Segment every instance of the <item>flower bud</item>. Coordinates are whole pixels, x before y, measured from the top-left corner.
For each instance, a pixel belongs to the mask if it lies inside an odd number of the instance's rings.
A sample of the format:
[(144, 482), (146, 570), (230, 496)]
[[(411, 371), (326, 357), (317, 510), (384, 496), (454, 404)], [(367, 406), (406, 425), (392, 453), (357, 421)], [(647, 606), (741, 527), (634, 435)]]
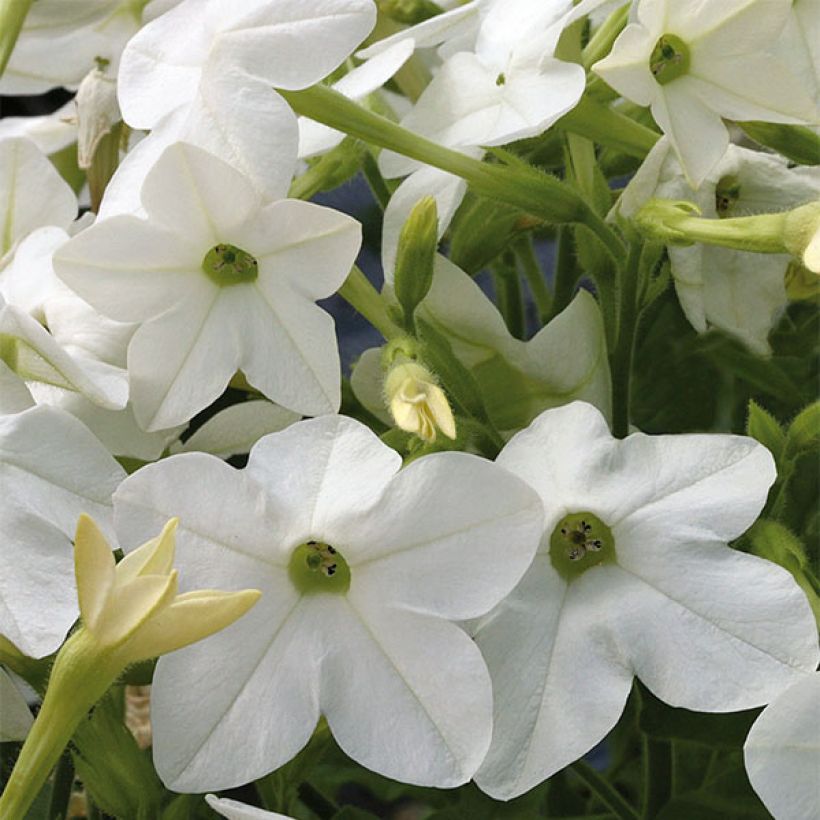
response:
[(455, 439), (456, 435), (455, 421), (446, 396), (433, 375), (427, 368), (415, 361), (404, 360), (400, 358), (391, 367), (387, 374), (384, 386), (386, 402), (398, 427), (417, 436), (426, 442), (435, 442), (438, 430), (451, 439)]

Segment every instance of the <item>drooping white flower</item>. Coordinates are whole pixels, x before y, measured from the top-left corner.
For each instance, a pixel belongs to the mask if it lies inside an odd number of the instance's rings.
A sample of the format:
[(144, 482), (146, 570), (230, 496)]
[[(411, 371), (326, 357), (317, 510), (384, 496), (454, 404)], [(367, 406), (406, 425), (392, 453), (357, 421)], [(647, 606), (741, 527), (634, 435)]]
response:
[(761, 706), (789, 684), (815, 668), (820, 655), (815, 622), (807, 599), (788, 572), (777, 565), (725, 546), (753, 523), (776, 476), (771, 453), (750, 438), (725, 435), (632, 435), (621, 441), (613, 439), (601, 414), (589, 405), (575, 403), (547, 411), (507, 444), (497, 462), (526, 481), (542, 496), (546, 525), (535, 562), (515, 591), (480, 623), (475, 636), (492, 674), (495, 705), (493, 744), (475, 780), (489, 795), (507, 799), (523, 793), (590, 750), (618, 722), (635, 675), (664, 702), (695, 711), (724, 712)]
[(820, 734), (820, 674), (815, 673), (802, 678), (779, 694), (760, 715), (752, 726), (744, 746), (745, 765), (751, 785), (776, 820), (814, 820), (820, 805)]
[(725, 153), (730, 138), (721, 118), (790, 123), (818, 122), (818, 111), (798, 78), (768, 50), (786, 23), (793, 4), (780, 0), (709, 0), (699, 3), (696, 10), (675, 0), (639, 0), (636, 21), (627, 26), (616, 41), (609, 56), (595, 64), (594, 71), (623, 96), (641, 105), (650, 106), (656, 122), (670, 139), (691, 186), (697, 188)]
[(96, 222), (57, 251), (53, 260), (59, 276), (101, 313), (119, 321), (141, 323), (128, 346), (131, 398), (138, 421), (149, 432), (183, 423), (218, 397), (239, 368), (265, 396), (294, 411), (314, 415), (337, 410), (340, 400), (340, 365), (332, 318), (313, 303), (332, 294), (347, 277), (360, 245), (360, 227), (354, 220), (333, 210), (298, 201), (284, 200), (263, 206), (248, 180), (230, 166), (198, 148), (179, 143), (167, 149), (146, 179), (141, 194), (147, 219), (124, 215)]
[(152, 129), (152, 134), (135, 149), (111, 181), (100, 215), (134, 212), (138, 206), (134, 192), (163, 150), (175, 141), (185, 141), (209, 151), (243, 172), (267, 202), (285, 197), (296, 165), (298, 133), (296, 116), (273, 88), (298, 89), (313, 85), (335, 69), (367, 35), (375, 23), (376, 11), (373, 0), (255, 0), (251, 4), (224, 0), (184, 0), (177, 7), (153, 21), (130, 40), (122, 56), (117, 88), (124, 121), (134, 128)]
[[(771, 352), (767, 337), (787, 304), (785, 276), (792, 258), (787, 254), (763, 254), (739, 251), (712, 245), (697, 244), (689, 247), (669, 247), (668, 251), (677, 294), (684, 312), (695, 329), (702, 333), (714, 327), (740, 340), (755, 353), (765, 356)], [(729, 145), (725, 155), (709, 173), (698, 190), (692, 189), (683, 178), (680, 165), (666, 137), (657, 143), (625, 190), (617, 209), (623, 216), (631, 216), (652, 197), (689, 201), (696, 204), (705, 218), (750, 216), (761, 213), (785, 211), (820, 197), (820, 174), (813, 168), (789, 168), (786, 160), (774, 155)]]
[(474, 774), (490, 743), (491, 688), (480, 653), (463, 630), (451, 622), (483, 614), (512, 588), (530, 563), (541, 529), (540, 503), (529, 487), (490, 462), (464, 453), (442, 453), (422, 458), (399, 472), (401, 458), (359, 422), (337, 415), (301, 422), (257, 442), (245, 471), (237, 471), (212, 456), (186, 453), (143, 468), (126, 480), (116, 497), (117, 526), (131, 539), (139, 539), (172, 509), (180, 519), (177, 556), (182, 583), (241, 588), (249, 577), (264, 595), (244, 620), (199, 645), (160, 660), (154, 680), (155, 765), (163, 780), (175, 790), (220, 789), (250, 781), (284, 764), (306, 744), (322, 713), (341, 748), (364, 767), (407, 782), (441, 786), (462, 785)]
[[(491, 421), (499, 431), (513, 432), (525, 426), (544, 409), (579, 399), (592, 403), (608, 415), (610, 406), (610, 377), (602, 319), (595, 298), (582, 289), (565, 309), (526, 343), (512, 336), (498, 310), (471, 277), (443, 256), (437, 256), (431, 289), (417, 310), (419, 317), (433, 325), (448, 341), (455, 356), (470, 371), (478, 386)], [(365, 407), (388, 424), (393, 422), (384, 405), (384, 379), (380, 350), (372, 349), (365, 352), (354, 367), (351, 377), (352, 389)]]
[(34, 657), (42, 657), (56, 650), (78, 615), (72, 544), (77, 518), (83, 512), (91, 514), (111, 533), (111, 494), (125, 476), (124, 471), (86, 427), (67, 413), (50, 407), (37, 407), (12, 415), (0, 416), (0, 603), (0, 633), (25, 654)]

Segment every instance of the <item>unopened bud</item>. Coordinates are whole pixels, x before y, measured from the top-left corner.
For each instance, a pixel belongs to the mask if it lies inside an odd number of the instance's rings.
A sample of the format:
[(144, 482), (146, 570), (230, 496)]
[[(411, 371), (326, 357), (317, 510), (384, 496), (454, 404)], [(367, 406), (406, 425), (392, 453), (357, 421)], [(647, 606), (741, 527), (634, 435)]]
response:
[(438, 240), (438, 219), (436, 201), (432, 196), (426, 196), (417, 202), (403, 226), (398, 243), (394, 282), (396, 296), (404, 312), (405, 323), (412, 331), (412, 318), (418, 304), (425, 298), (432, 284), (435, 257)]
[(78, 130), (78, 166), (85, 170), (90, 168), (100, 142), (122, 118), (117, 100), (116, 85), (115, 78), (107, 76), (102, 68), (96, 67), (89, 72), (79, 86), (75, 100), (77, 110)]

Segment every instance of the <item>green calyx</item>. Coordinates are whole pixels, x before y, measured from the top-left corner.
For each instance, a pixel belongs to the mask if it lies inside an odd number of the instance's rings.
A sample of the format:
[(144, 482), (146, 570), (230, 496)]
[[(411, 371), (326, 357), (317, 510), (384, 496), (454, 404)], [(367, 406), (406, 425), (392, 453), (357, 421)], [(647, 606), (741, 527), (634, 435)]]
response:
[(218, 285), (222, 287), (253, 282), (258, 277), (258, 262), (251, 254), (230, 244), (220, 243), (210, 249), (203, 259), (202, 264), (202, 270), (208, 277)]
[(687, 44), (676, 35), (667, 33), (661, 36), (655, 45), (651, 55), (649, 64), (650, 70), (658, 84), (665, 85), (688, 73), (690, 66), (690, 53)]
[(592, 567), (616, 561), (615, 542), (610, 528), (595, 515), (588, 512), (580, 512), (567, 515), (558, 522), (550, 538), (550, 558), (554, 567), (565, 580), (572, 581)]
[(333, 547), (323, 542), (311, 540), (296, 547), (293, 551), (289, 565), (289, 575), (296, 588), (303, 594), (330, 593), (344, 594), (349, 590), (351, 576), (349, 567), (343, 556)]
[(740, 196), (740, 183), (737, 177), (733, 175), (729, 175), (721, 178), (718, 182), (716, 187), (715, 200), (716, 209), (717, 213), (720, 218), (732, 217), (734, 207)]

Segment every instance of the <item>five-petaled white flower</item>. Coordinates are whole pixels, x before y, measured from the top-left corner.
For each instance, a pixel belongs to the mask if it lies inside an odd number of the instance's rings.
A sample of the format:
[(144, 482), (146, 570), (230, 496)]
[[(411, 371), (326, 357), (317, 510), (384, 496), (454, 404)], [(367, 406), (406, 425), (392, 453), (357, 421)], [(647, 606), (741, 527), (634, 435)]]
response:
[(817, 122), (818, 116), (814, 102), (788, 68), (767, 50), (788, 21), (792, 4), (783, 0), (703, 0), (694, 12), (690, 4), (667, 0), (639, 0), (636, 21), (627, 26), (616, 41), (609, 56), (595, 64), (594, 69), (613, 89), (640, 105), (650, 106), (655, 120), (670, 139), (690, 184), (697, 188), (726, 151), (730, 138), (721, 118), (790, 123)]
[(128, 367), (133, 407), (138, 421), (147, 431), (168, 428), (186, 421), (215, 400), (239, 368), (254, 387), (276, 402), (301, 413), (312, 415), (337, 411), (340, 400), (340, 366), (333, 319), (313, 303), (334, 293), (347, 277), (360, 245), (360, 225), (337, 211), (296, 200), (284, 200), (262, 206), (259, 196), (240, 172), (200, 149), (180, 143), (168, 148), (145, 180), (141, 196), (147, 219), (123, 215), (100, 221), (60, 248), (54, 256), (55, 270), (65, 282), (100, 312), (116, 320), (141, 323), (128, 346)]
[(801, 675), (815, 669), (819, 656), (816, 625), (808, 601), (789, 573), (773, 563), (726, 547), (726, 542), (740, 535), (758, 516), (776, 473), (770, 452), (750, 438), (726, 435), (632, 435), (621, 441), (612, 438), (604, 418), (590, 405), (575, 403), (544, 412), (530, 427), (513, 437), (498, 457), (499, 464), (527, 481), (542, 497), (546, 524), (536, 560), (515, 591), (477, 626), (476, 638), (492, 674), (495, 703), (493, 745), (476, 778), (481, 789), (504, 800), (523, 793), (593, 748), (618, 721), (635, 675), (667, 704), (697, 711), (724, 712), (760, 706)]
[(542, 528), (541, 502), (527, 485), (493, 463), (469, 454), (448, 452), (420, 458), (400, 472), (401, 458), (359, 422), (338, 415), (304, 421), (260, 440), (252, 450), (247, 469), (241, 472), (204, 453), (179, 455), (141, 469), (122, 484), (115, 497), (117, 527), (131, 539), (139, 539), (172, 511), (179, 516), (177, 563), (183, 584), (258, 587), (263, 597), (247, 617), (213, 638), (160, 660), (154, 680), (152, 711), (155, 730), (154, 758), (160, 776), (172, 789), (190, 791), (227, 788), (255, 779), (287, 762), (307, 743), (322, 713), (343, 751), (367, 768), (406, 782), (447, 787), (465, 783), (472, 777), (489, 747), (492, 713), (491, 682), (477, 646), (455, 622), (485, 614), (515, 586), (532, 560)]

